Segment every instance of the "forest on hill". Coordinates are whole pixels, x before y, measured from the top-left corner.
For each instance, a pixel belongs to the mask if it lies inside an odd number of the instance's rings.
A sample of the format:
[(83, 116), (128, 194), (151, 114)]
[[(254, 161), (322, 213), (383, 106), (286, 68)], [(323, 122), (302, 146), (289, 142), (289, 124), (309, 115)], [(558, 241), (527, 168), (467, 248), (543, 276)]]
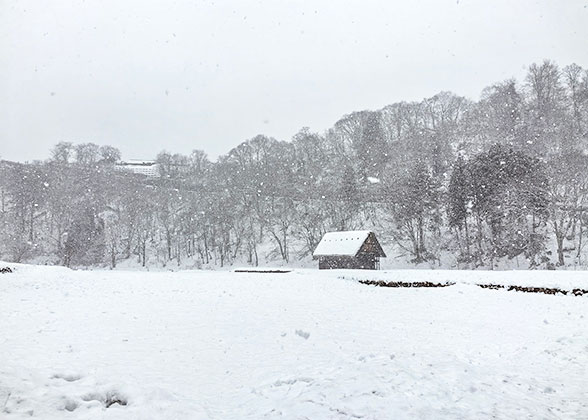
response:
[(530, 65), (524, 80), (506, 80), (485, 88), (477, 102), (446, 91), (418, 102), (397, 102), (378, 110), (349, 113), (322, 134), (303, 128), (288, 142), (261, 135), (247, 140), (213, 162), (199, 149), (186, 156), (162, 151), (157, 157), (159, 177), (148, 177), (123, 171), (115, 165), (122, 158), (116, 147), (82, 143), (60, 142), (45, 161), (29, 163), (0, 162), (0, 259), (78, 266), (111, 266), (133, 258), (142, 266), (190, 263), (194, 266), (225, 266), (237, 261), (256, 265), (271, 262), (289, 263), (309, 258), (325, 231), (367, 229), (376, 231), (381, 241), (396, 251), (389, 257), (416, 264), (442, 265), (447, 268), (493, 268), (514, 259), (531, 268), (586, 267), (588, 231), (588, 71), (575, 64), (562, 67), (548, 60)]

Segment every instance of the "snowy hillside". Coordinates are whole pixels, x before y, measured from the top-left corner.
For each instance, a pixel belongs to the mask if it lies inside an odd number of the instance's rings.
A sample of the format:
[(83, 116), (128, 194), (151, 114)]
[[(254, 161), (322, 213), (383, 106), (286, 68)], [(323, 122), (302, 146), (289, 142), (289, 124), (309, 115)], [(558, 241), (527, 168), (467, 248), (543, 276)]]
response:
[[(588, 355), (588, 298), (488, 290), (464, 283), (525, 281), (529, 284), (554, 283), (574, 288), (584, 280), (570, 272), (536, 279), (536, 273), (465, 273), (421, 271), (384, 273), (296, 271), (285, 274), (210, 272), (149, 273), (141, 272), (77, 272), (61, 268), (18, 266), (14, 273), (0, 274), (0, 418), (14, 419), (332, 419), (456, 419), (460, 418), (483, 419), (573, 419), (588, 418), (586, 395)], [(427, 281), (458, 280), (456, 285), (443, 288), (380, 288), (357, 283), (354, 279), (378, 277)]]

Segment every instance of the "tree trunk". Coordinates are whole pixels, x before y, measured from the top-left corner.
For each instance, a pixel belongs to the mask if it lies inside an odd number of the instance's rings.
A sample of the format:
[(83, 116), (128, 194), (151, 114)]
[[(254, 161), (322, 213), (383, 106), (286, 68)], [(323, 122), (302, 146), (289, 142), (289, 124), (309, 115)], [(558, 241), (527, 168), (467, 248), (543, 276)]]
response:
[(283, 232), (284, 253), (283, 257), (286, 262), (289, 262), (288, 242), (287, 239), (287, 229), (284, 229)]
[(470, 243), (469, 234), (469, 229), (467, 221), (467, 216), (464, 220), (465, 239), (466, 243), (466, 250), (468, 263), (471, 257)]
[(565, 265), (563, 249), (563, 243), (564, 237), (562, 233), (560, 231), (559, 235), (556, 231), (557, 255), (558, 253), (558, 266), (562, 266)]
[(258, 254), (256, 244), (254, 240), (253, 248), (255, 259), (255, 267), (259, 266), (258, 265)]
[(580, 213), (579, 218), (579, 226), (578, 243), (577, 262), (579, 266), (581, 263), (581, 254), (583, 238), (583, 222), (582, 213)]
[(168, 260), (171, 261), (172, 257), (172, 239), (170, 230), (169, 229), (166, 229), (166, 236), (167, 248)]
[(116, 266), (116, 251), (114, 243), (112, 243), (111, 246), (111, 269), (114, 269)]
[(204, 250), (205, 260), (206, 264), (209, 264), (209, 259), (208, 242), (206, 232), (205, 230), (203, 235), (204, 243)]
[(477, 225), (478, 229), (477, 240), (478, 252), (479, 256), (478, 257), (480, 266), (484, 266), (483, 253), (483, 247), (482, 243), (483, 233), (482, 228), (483, 230), (482, 221), (481, 219), (478, 215), (477, 220)]
[(142, 266), (145, 267), (146, 265), (146, 240), (143, 240), (141, 252), (142, 258)]
[(271, 231), (272, 235), (276, 241), (278, 245), (280, 253), (283, 259), (285, 259), (284, 248), (282, 242), (272, 229)]
[(29, 230), (29, 241), (32, 242), (34, 241), (34, 204), (31, 204), (30, 214), (30, 218), (29, 225), (30, 223)]

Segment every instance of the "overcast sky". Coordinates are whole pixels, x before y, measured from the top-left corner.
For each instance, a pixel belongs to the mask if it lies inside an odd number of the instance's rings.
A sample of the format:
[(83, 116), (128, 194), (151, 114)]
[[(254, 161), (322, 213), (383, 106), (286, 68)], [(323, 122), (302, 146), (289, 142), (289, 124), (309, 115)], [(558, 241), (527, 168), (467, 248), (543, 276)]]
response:
[(162, 1), (143, 0), (31, 1), (0, 0), (0, 158), (21, 161), (47, 158), (52, 145), (60, 141), (89, 142), (118, 146), (126, 158), (153, 158), (161, 150), (184, 153), (203, 148), (213, 159), (260, 132), (287, 141), (303, 126), (323, 132), (345, 113), (365, 109), (376, 109), (401, 100), (419, 100), (446, 89), (476, 100), (484, 86), (511, 77), (522, 79), (529, 64), (549, 58), (563, 66), (574, 62), (588, 69), (588, 0), (436, 0), (416, 1), (272, 0)]

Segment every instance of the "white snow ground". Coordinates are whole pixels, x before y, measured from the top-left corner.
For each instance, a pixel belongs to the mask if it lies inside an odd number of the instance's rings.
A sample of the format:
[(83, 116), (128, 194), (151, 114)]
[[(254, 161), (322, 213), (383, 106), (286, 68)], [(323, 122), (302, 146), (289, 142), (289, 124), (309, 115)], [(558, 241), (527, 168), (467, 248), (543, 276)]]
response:
[[(0, 274), (0, 418), (15, 419), (350, 419), (577, 419), (588, 418), (588, 297), (560, 296), (489, 290), (462, 283), (446, 288), (376, 288), (337, 277), (361, 278), (365, 272), (324, 272), (301, 270), (286, 274), (246, 274), (226, 272), (77, 272), (59, 268), (22, 266), (13, 274)], [(418, 281), (438, 281), (440, 277), (484, 278), (497, 274), (415, 271), (368, 273), (372, 277)], [(553, 273), (549, 281), (582, 282), (568, 273)], [(501, 273), (507, 281), (523, 276), (532, 279), (535, 273)]]

